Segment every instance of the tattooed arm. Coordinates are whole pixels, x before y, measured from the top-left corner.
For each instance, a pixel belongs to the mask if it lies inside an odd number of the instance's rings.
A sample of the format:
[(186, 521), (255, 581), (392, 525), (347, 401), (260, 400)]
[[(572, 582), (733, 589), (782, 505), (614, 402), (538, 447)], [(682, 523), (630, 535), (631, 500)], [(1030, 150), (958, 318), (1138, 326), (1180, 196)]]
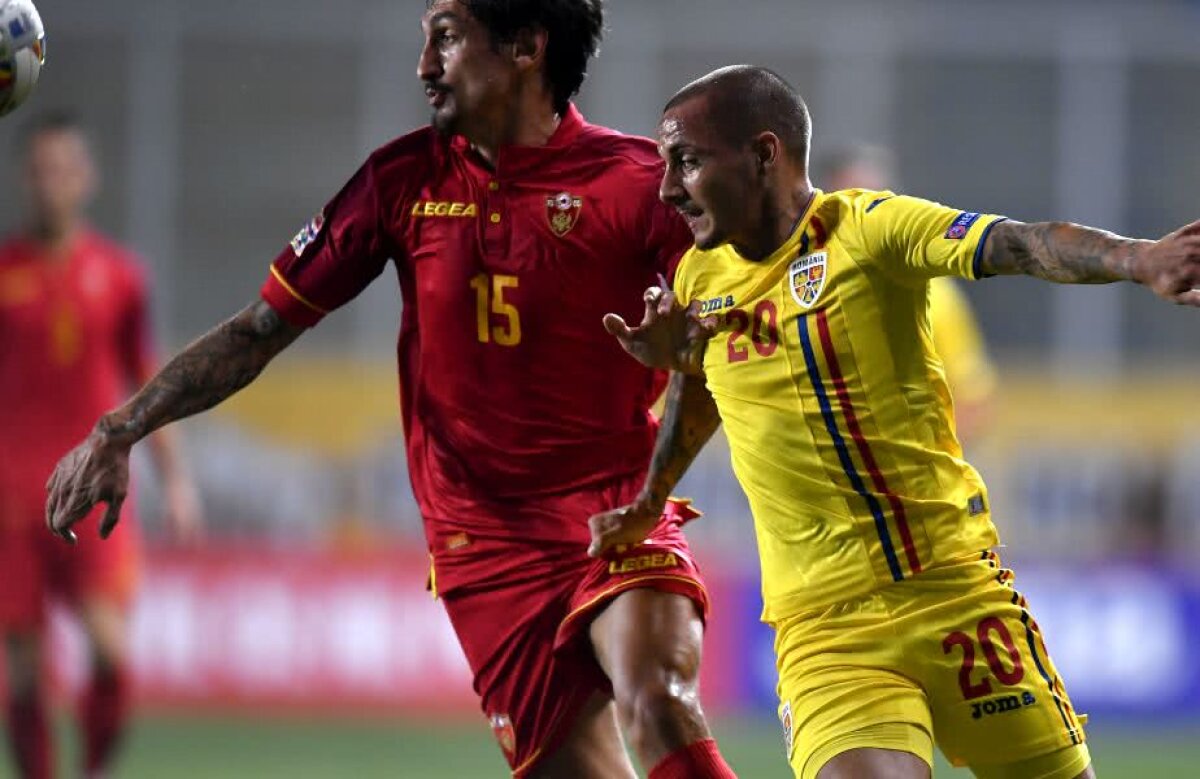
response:
[(718, 410), (702, 376), (673, 372), (667, 389), (665, 411), (647, 475), (641, 492), (632, 504), (591, 517), (589, 522), (592, 538), (588, 553), (597, 557), (615, 545), (642, 541), (657, 524), (671, 490), (676, 486), (699, 452), (712, 436), (720, 424)]
[(1029, 223), (1006, 221), (995, 224), (984, 244), (980, 270), (985, 275), (1024, 274), (1060, 283), (1091, 284), (1127, 280), (1144, 284), (1160, 296), (1181, 304), (1200, 305), (1200, 222), (1194, 222), (1156, 241), (1125, 238), (1106, 231), (1063, 222)]
[(65, 456), (59, 463), (49, 481), (46, 519), (49, 529), (72, 543), (75, 539), (71, 526), (85, 517), (98, 502), (109, 504), (100, 527), (101, 536), (106, 538), (116, 524), (127, 491), (129, 451), (137, 441), (166, 424), (213, 407), (251, 382), (273, 357), (298, 338), (304, 329), (287, 323), (266, 303), (259, 300), (196, 340), (164, 366), (131, 400), (101, 418), (86, 440)]

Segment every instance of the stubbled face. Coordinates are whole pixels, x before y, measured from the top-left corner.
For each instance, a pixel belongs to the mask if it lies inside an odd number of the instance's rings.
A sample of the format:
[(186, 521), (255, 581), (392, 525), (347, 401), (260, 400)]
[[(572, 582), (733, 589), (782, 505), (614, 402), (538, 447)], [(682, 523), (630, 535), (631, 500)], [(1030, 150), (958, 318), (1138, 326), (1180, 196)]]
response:
[(96, 181), (95, 169), (85, 139), (75, 130), (47, 130), (30, 139), (25, 168), (27, 189), (33, 216), (38, 223), (51, 227), (63, 225), (78, 217), (92, 196)]
[(731, 145), (713, 129), (714, 118), (707, 108), (707, 101), (702, 94), (671, 108), (664, 113), (658, 128), (659, 153), (667, 164), (660, 187), (660, 198), (677, 209), (685, 218), (693, 234), (696, 246), (708, 250), (727, 242), (737, 243), (740, 236), (754, 233), (753, 225), (756, 218), (761, 218), (762, 187), (754, 154), (749, 144), (739, 147)]
[(503, 44), (494, 46), (488, 31), (459, 0), (438, 0), (430, 5), (422, 20), (425, 42), (419, 60), (417, 74), (424, 86), (432, 111), (431, 123), (439, 132), (472, 136), (477, 129), (502, 121), (515, 90), (517, 73), (512, 58), (504, 54), (512, 48)]

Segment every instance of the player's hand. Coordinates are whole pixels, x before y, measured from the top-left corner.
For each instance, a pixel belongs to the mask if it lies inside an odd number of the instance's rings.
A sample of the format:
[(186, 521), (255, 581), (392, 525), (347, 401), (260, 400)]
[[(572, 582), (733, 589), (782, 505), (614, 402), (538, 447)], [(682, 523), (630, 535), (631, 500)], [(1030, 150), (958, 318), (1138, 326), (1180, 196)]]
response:
[(628, 353), (647, 366), (660, 369), (669, 369), (692, 374), (701, 373), (704, 346), (716, 331), (716, 318), (701, 318), (699, 302), (694, 302), (686, 308), (679, 305), (675, 295), (667, 286), (666, 281), (660, 275), (660, 286), (649, 287), (644, 294), (645, 310), (642, 321), (637, 327), (630, 327), (621, 316), (611, 313), (604, 316), (603, 322), (605, 329), (618, 340)]
[(1200, 220), (1180, 228), (1157, 241), (1140, 245), (1133, 261), (1133, 277), (1139, 282), (1149, 287), (1161, 297), (1182, 305), (1200, 306)]
[(589, 527), (591, 538), (588, 553), (590, 557), (601, 557), (618, 545), (640, 543), (652, 532), (659, 522), (663, 511), (663, 505), (644, 497), (639, 497), (634, 503), (589, 517)]
[(128, 487), (130, 446), (117, 442), (98, 430), (93, 430), (86, 440), (59, 461), (47, 484), (46, 524), (49, 530), (70, 543), (74, 543), (78, 540), (72, 526), (87, 516), (95, 505), (102, 502), (108, 505), (100, 525), (100, 538), (107, 538), (117, 524)]
[(177, 476), (166, 482), (164, 490), (164, 500), (165, 518), (173, 539), (177, 542), (187, 544), (197, 542), (202, 537), (203, 527), (199, 498), (191, 480), (183, 476)]

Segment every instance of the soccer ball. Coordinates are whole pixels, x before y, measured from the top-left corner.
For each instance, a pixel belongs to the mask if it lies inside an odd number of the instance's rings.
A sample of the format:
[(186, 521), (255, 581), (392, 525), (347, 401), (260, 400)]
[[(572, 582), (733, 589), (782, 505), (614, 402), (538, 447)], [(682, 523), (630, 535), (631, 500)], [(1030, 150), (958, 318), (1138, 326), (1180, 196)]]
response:
[(44, 26), (32, 0), (0, 0), (0, 116), (7, 114), (22, 104), (33, 91), (45, 60)]

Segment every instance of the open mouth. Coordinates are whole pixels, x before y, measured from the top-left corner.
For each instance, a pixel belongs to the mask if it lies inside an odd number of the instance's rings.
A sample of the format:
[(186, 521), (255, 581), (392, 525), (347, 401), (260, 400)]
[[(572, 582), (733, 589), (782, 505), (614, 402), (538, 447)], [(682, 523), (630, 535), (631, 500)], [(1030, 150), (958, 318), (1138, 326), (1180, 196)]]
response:
[(449, 93), (447, 90), (428, 84), (425, 88), (425, 93), (431, 107), (435, 108), (439, 108), (445, 103)]

